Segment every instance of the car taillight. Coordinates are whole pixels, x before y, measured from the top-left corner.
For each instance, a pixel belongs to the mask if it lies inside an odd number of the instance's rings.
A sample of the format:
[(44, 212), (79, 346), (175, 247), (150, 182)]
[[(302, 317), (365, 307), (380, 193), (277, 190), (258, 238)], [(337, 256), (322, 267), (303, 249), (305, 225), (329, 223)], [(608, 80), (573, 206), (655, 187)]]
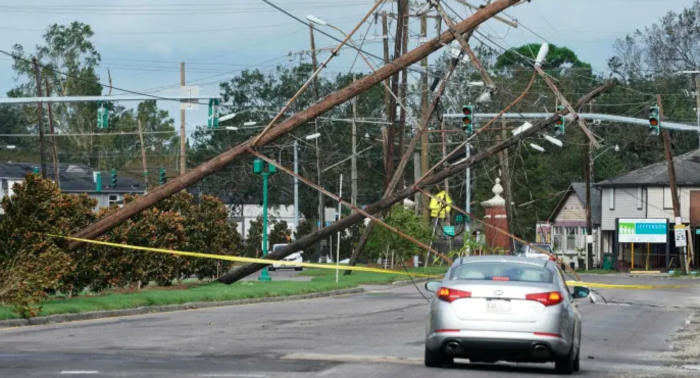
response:
[(532, 300), (537, 301), (547, 306), (551, 306), (556, 305), (562, 302), (563, 300), (561, 293), (557, 292), (549, 292), (547, 293), (527, 294), (526, 297), (527, 300)]
[(448, 302), (452, 302), (458, 299), (471, 297), (471, 293), (469, 292), (458, 290), (446, 288), (441, 288), (438, 292), (438, 299)]
[(493, 279), (491, 280), (496, 281), (509, 281), (509, 277), (505, 276), (506, 277), (496, 276), (491, 278)]
[(556, 261), (556, 258), (553, 256), (549, 256), (549, 261)]

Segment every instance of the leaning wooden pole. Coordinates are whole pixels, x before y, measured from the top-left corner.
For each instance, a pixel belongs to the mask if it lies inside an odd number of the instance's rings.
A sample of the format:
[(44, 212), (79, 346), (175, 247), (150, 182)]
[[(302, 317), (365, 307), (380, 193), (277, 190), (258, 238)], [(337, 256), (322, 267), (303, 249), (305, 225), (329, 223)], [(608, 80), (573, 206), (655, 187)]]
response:
[[(207, 162), (191, 170), (130, 203), (101, 220), (76, 233), (72, 237), (87, 239), (92, 239), (101, 235), (137, 214), (152, 206), (161, 200), (167, 198), (213, 174), (223, 169), (235, 161), (248, 154), (248, 150), (252, 145), (252, 140), (257, 140), (256, 146), (264, 146), (324, 113), (362, 93), (403, 69), (415, 63), (453, 41), (454, 37), (451, 31), (446, 31), (436, 38), (397, 58), (374, 73), (365, 77), (326, 97), (303, 111), (297, 113), (283, 122), (272, 128), (260, 138), (255, 137), (227, 151)], [(519, 2), (519, 0), (498, 0), (477, 12), (472, 16), (456, 25), (455, 29), (460, 33), (465, 33), (472, 30), (498, 13)], [(72, 249), (84, 244), (82, 242), (71, 242), (68, 247)]]
[[(472, 156), (461, 163), (449, 167), (443, 170), (435, 172), (423, 178), (419, 186), (428, 187), (454, 175), (463, 173), (465, 169), (494, 155), (500, 151), (535, 135), (546, 128), (551, 126), (561, 116), (568, 114), (568, 109), (555, 114), (549, 118), (538, 122), (532, 127), (481, 152)], [(306, 236), (264, 257), (272, 261), (281, 259), (297, 251), (302, 250), (312, 245), (321, 239), (330, 236), (364, 220), (365, 216), (359, 213), (354, 213), (323, 229)], [(413, 195), (419, 191), (418, 185), (411, 185), (366, 207), (364, 211), (369, 214), (373, 215)], [(230, 272), (219, 278), (220, 282), (228, 284), (234, 283), (270, 264), (258, 264), (249, 264)], [(578, 100), (574, 107), (578, 108), (608, 90), (616, 84), (617, 80), (612, 80), (595, 89)]]
[[(459, 61), (458, 59), (452, 59), (448, 70), (442, 79), (431, 104), (424, 112), (418, 130), (413, 137), (404, 153), (400, 162), (387, 188), (385, 189), (384, 196), (392, 194), (403, 175), (405, 168), (419, 141), (421, 141), (427, 130), (427, 126), (432, 115), (440, 102), (443, 93)], [(374, 226), (374, 222), (370, 221), (363, 233), (353, 252), (349, 261), (349, 266), (355, 266), (368, 240)], [(350, 275), (352, 270), (345, 270), (344, 275)]]

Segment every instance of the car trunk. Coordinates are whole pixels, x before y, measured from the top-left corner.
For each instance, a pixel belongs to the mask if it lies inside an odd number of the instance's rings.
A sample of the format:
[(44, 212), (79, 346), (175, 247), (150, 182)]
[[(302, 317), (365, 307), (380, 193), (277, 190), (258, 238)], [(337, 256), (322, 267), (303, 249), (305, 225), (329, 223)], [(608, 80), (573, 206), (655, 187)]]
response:
[(464, 281), (447, 286), (450, 288), (470, 292), (472, 297), (455, 300), (451, 305), (457, 317), (461, 320), (467, 321), (486, 322), (533, 323), (538, 321), (546, 308), (542, 303), (526, 299), (526, 294), (541, 293), (555, 291), (551, 283), (529, 283), (520, 282), (516, 284), (509, 282), (488, 281), (484, 282), (474, 281)]

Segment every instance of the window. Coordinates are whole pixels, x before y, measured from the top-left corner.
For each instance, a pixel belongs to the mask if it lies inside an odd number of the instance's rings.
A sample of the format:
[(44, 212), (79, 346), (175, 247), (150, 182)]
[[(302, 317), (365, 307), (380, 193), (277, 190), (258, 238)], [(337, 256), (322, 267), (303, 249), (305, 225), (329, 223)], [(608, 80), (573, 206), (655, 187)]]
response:
[(108, 202), (108, 206), (116, 205), (119, 201), (119, 195), (109, 195)]
[(532, 282), (549, 283), (553, 282), (553, 272), (541, 266), (520, 263), (504, 262), (480, 262), (476, 263), (469, 263), (457, 266), (452, 270), (450, 280), (474, 280)]
[(666, 187), (662, 190), (664, 190), (663, 195), (663, 205), (664, 209), (673, 209), (673, 204), (672, 193), (670, 187)]
[(640, 211), (643, 207), (643, 191), (642, 187), (638, 187), (637, 194), (637, 209), (640, 209)]
[(614, 188), (610, 188), (609, 191), (609, 208), (610, 210), (614, 210), (615, 206), (615, 190)]

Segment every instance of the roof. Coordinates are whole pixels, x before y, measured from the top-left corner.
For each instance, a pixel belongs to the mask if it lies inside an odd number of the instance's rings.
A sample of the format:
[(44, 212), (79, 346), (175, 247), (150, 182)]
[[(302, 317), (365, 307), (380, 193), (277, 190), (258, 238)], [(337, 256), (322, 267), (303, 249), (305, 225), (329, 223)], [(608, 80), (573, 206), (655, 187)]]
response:
[[(94, 180), (94, 169), (86, 165), (76, 164), (59, 164), (60, 189), (65, 192), (76, 192), (85, 193), (96, 192), (96, 186)], [(142, 193), (144, 190), (143, 184), (137, 181), (118, 175), (116, 187), (110, 187), (110, 171), (101, 171), (103, 188), (101, 192), (124, 193)], [(0, 162), (0, 178), (19, 179), (23, 179), (29, 173), (33, 172), (40, 164), (32, 163), (20, 163)], [(54, 178), (53, 168), (49, 165), (47, 175), (50, 180)]]
[[(570, 195), (576, 195), (584, 207), (587, 205), (586, 196), (586, 188), (585, 183), (579, 182), (573, 182), (569, 187), (566, 192), (557, 205), (549, 218), (550, 222), (555, 219), (564, 204)], [(591, 200), (591, 221), (593, 225), (597, 225), (601, 224), (602, 211), (601, 202), (601, 191), (591, 188), (590, 192)]]
[[(596, 187), (627, 187), (650, 186), (669, 186), (668, 167), (667, 162), (663, 161), (636, 170), (595, 184)], [(674, 167), (676, 175), (676, 181), (678, 186), (700, 186), (700, 158), (697, 150), (673, 158)]]

